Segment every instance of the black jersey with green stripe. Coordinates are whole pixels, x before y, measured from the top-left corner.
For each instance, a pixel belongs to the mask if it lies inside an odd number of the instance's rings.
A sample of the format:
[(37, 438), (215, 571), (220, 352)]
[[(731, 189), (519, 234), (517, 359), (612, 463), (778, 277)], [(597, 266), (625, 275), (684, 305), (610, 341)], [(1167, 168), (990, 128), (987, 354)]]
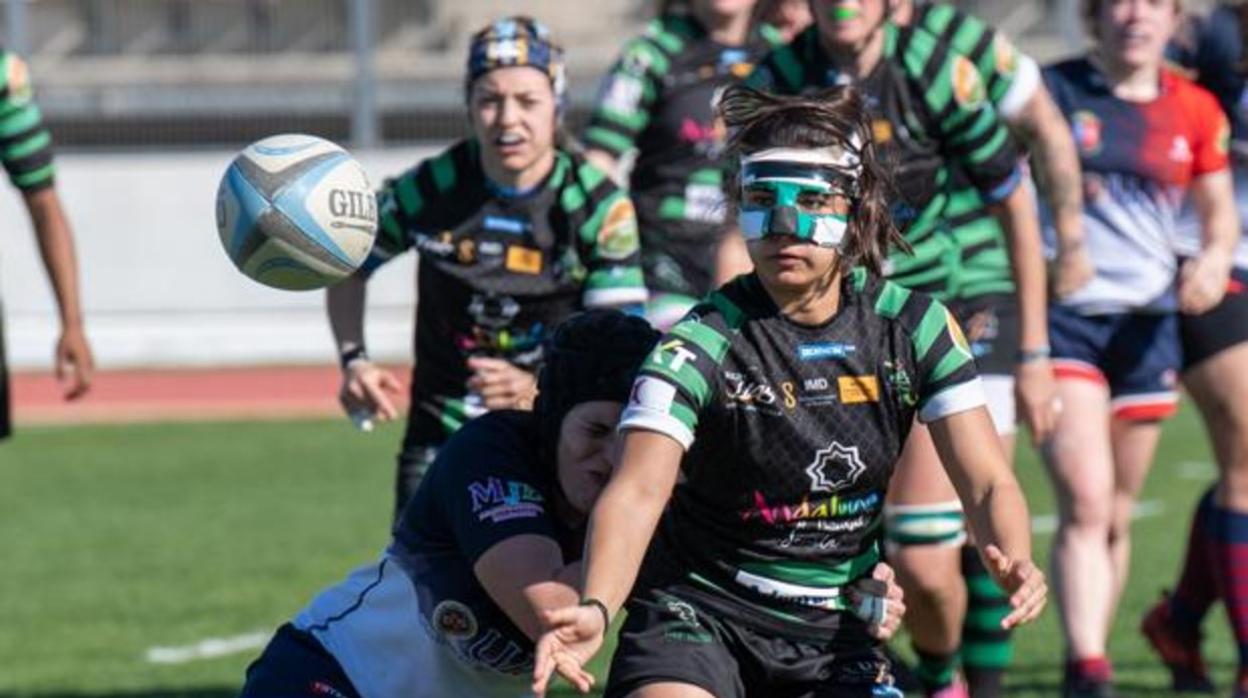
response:
[(781, 314), (754, 274), (740, 277), (709, 296), (666, 335), (642, 366), (620, 428), (650, 430), (670, 436), (688, 449), (681, 465), (686, 482), (677, 487), (645, 566), (642, 583), (667, 585), (680, 580), (700, 589), (714, 602), (740, 605), (758, 619), (798, 620), (830, 628), (840, 623), (835, 589), (869, 572), (879, 557), (881, 517), (887, 485), (915, 417), (925, 422), (984, 405), (983, 393), (967, 343), (948, 309), (930, 297), (857, 270), (842, 283), (841, 307), (834, 317), (820, 326), (801, 325)]
[(0, 49), (0, 77), (3, 81), (0, 91), (0, 159), (12, 182), (18, 189), (29, 192), (52, 185), (54, 177), (50, 134), (43, 125), (41, 113), (32, 96), (33, 92), (26, 63), (21, 57), (14, 53)]
[(976, 67), (984, 83), (987, 96), (999, 112), (1008, 116), (1012, 111), (1014, 101), (1025, 103), (1040, 86), (1038, 68), (1033, 59), (1021, 52), (1005, 35), (981, 20), (951, 5), (940, 2), (919, 4), (915, 9), (914, 25), (926, 31), (941, 41), (948, 42), (953, 50), (970, 60)]
[(411, 419), (418, 435), (426, 443), (439, 443), (481, 409), (466, 391), (469, 356), (499, 357), (533, 371), (542, 357), (542, 342), (558, 322), (581, 307), (624, 306), (644, 303), (647, 295), (639, 265), (636, 221), (630, 200), (605, 174), (576, 155), (559, 149), (548, 181), (528, 193), (505, 192), (488, 181), (480, 165), (478, 143), (466, 139), (385, 184), (379, 195), (380, 229), (366, 271), (413, 247), (419, 252), (416, 351)]
[[(912, 253), (895, 252), (889, 260), (889, 277), (906, 286), (944, 298), (966, 298), (963, 285), (969, 282), (997, 293), (1013, 289), (1001, 228), (980, 222), (986, 202), (999, 200), (1013, 191), (1020, 181), (1018, 150), (986, 95), (982, 79), (972, 62), (922, 28), (885, 26), (884, 56), (870, 75), (854, 84), (865, 94), (873, 120), (873, 131), (886, 165), (892, 172), (901, 196), (892, 211), (912, 248)], [(820, 44), (816, 26), (797, 36), (792, 43), (767, 55), (746, 83), (785, 94), (800, 94), (854, 81), (832, 65)]]
[(652, 290), (701, 297), (712, 289), (714, 248), (724, 228), (725, 207), (722, 192), (722, 172), (717, 160), (725, 142), (725, 130), (714, 114), (713, 103), (719, 90), (749, 73), (757, 59), (778, 43), (778, 35), (767, 26), (742, 47), (727, 46), (713, 41), (699, 23), (687, 15), (667, 15), (652, 21), (645, 34), (630, 41), (604, 81), (584, 139), (587, 146), (607, 152), (618, 159), (635, 148), (638, 154), (630, 178), (630, 194), (637, 207), (647, 285)]

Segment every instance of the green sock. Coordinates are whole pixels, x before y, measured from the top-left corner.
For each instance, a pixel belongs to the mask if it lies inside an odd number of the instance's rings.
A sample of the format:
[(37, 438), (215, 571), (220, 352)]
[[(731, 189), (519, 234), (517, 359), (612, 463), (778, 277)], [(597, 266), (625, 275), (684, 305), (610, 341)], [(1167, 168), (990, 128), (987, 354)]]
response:
[(946, 654), (935, 654), (927, 652), (915, 647), (915, 652), (918, 658), (915, 674), (925, 690), (929, 692), (941, 689), (952, 684), (955, 678), (959, 659), (957, 652)]
[(1002, 629), (1000, 623), (1008, 615), (1010, 608), (1008, 599), (984, 566), (975, 548), (966, 545), (962, 551), (962, 570), (968, 588), (968, 609), (963, 629), (962, 666), (971, 694), (977, 698), (995, 698), (1001, 695), (1003, 674), (1011, 662), (1013, 653), (1011, 631)]

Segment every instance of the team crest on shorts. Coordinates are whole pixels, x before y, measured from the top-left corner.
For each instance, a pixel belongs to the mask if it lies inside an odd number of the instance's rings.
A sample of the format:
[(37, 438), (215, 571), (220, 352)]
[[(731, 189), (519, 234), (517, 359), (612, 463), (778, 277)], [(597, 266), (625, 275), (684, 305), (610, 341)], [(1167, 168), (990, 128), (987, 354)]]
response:
[(469, 607), (462, 603), (454, 600), (444, 600), (435, 607), (432, 616), (432, 622), (437, 631), (443, 636), (450, 639), (467, 639), (476, 635), (478, 628), (477, 620)]

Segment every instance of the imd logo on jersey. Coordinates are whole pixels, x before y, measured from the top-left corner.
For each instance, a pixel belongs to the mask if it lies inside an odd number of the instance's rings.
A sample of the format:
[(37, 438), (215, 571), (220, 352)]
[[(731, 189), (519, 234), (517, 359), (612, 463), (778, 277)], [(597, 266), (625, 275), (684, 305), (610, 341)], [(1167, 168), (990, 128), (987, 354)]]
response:
[(1098, 116), (1089, 111), (1077, 111), (1071, 116), (1072, 133), (1081, 153), (1088, 155), (1094, 155), (1101, 151), (1102, 143), (1102, 123)]

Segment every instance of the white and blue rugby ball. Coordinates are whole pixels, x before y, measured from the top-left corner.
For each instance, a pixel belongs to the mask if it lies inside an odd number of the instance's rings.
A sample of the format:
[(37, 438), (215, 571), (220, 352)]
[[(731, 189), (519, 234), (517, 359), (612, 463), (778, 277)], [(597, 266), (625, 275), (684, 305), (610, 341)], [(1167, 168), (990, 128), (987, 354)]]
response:
[(327, 287), (351, 275), (365, 261), (374, 243), (378, 220), (376, 199), (363, 168), (344, 149), (329, 141), (310, 135), (282, 134), (259, 140), (241, 151), (228, 168), (219, 185), (216, 206), (216, 220), (221, 243), (235, 266), (245, 275), (268, 286), (289, 290), (307, 290)]

